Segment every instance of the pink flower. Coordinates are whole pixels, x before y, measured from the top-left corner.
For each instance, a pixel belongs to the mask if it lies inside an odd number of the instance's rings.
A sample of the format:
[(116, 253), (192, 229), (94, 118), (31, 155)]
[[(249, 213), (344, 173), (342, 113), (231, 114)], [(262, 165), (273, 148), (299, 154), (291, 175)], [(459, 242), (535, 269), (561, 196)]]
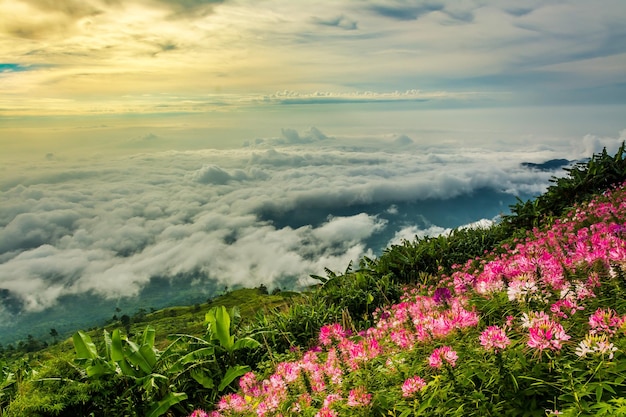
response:
[(218, 403), (218, 409), (221, 411), (227, 411), (231, 410), (237, 412), (244, 412), (247, 408), (247, 404), (244, 398), (238, 394), (228, 394), (221, 399)]
[(538, 349), (540, 351), (547, 349), (554, 350), (561, 350), (561, 343), (570, 339), (570, 336), (566, 334), (563, 328), (560, 324), (550, 320), (542, 321), (529, 328), (529, 335), (528, 346)]
[[(282, 362), (277, 365), (275, 373), (282, 376), (282, 377), (286, 383), (291, 383), (298, 379), (300, 371), (300, 368), (297, 363), (291, 362)], [(241, 386), (241, 379), (240, 384)]]
[(338, 413), (327, 406), (323, 406), (315, 416), (316, 417), (338, 417)]
[(204, 411), (200, 409), (196, 409), (198, 410), (194, 410), (189, 416), (190, 417), (209, 417), (209, 414)]
[(347, 334), (340, 324), (336, 323), (330, 325), (326, 325), (320, 328), (319, 339), (320, 343), (324, 346), (328, 346), (334, 341), (340, 342)]
[(341, 400), (342, 398), (343, 397), (339, 394), (337, 393), (333, 393), (328, 395), (327, 396), (324, 400), (323, 405), (323, 407), (330, 407), (333, 403)]
[(241, 377), (239, 381), (239, 385), (244, 395), (247, 395), (255, 397), (260, 395), (261, 393), (258, 381), (257, 382), (256, 375), (252, 372), (248, 372)]
[(408, 349), (412, 347), (414, 343), (414, 338), (413, 333), (410, 333), (406, 328), (399, 328), (401, 329), (391, 331), (390, 336), (391, 339), (395, 344), (404, 349)]
[(610, 335), (614, 334), (624, 323), (626, 319), (624, 317), (620, 317), (613, 309), (604, 309), (598, 308), (589, 318), (589, 322), (592, 334), (602, 333), (606, 333)]
[(429, 358), (429, 366), (436, 368), (440, 368), (445, 360), (451, 367), (454, 367), (458, 358), (457, 352), (453, 350), (448, 346), (444, 346), (435, 349), (432, 353)]
[(550, 310), (555, 316), (566, 319), (571, 315), (573, 315), (577, 310), (581, 310), (584, 308), (577, 306), (576, 302), (566, 298), (558, 301), (551, 305)]
[(347, 405), (353, 407), (363, 407), (369, 405), (371, 401), (372, 395), (367, 393), (364, 387), (359, 387), (354, 389), (350, 390), (347, 401)]
[(489, 326), (481, 333), (480, 338), (480, 343), (487, 351), (492, 349), (496, 351), (506, 348), (510, 343), (510, 341), (506, 334), (504, 330), (497, 326)]
[(402, 387), (403, 397), (410, 397), (414, 394), (422, 390), (426, 386), (426, 382), (422, 378), (418, 376), (408, 378), (403, 384)]

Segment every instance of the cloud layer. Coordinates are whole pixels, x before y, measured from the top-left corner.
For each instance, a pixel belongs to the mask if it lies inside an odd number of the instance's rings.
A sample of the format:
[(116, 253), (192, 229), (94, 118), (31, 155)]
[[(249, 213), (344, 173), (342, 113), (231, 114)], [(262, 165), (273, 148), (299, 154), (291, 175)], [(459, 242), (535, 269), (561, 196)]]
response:
[[(397, 135), (380, 141), (378, 147), (347, 146), (355, 140), (330, 137), (315, 127), (303, 132), (285, 128), (280, 138), (261, 140), (238, 150), (172, 151), (111, 158), (68, 160), (43, 154), (37, 172), (27, 166), (17, 167), (0, 184), (0, 287), (21, 300), (27, 311), (38, 311), (54, 305), (64, 295), (89, 293), (112, 298), (135, 296), (154, 277), (174, 277), (195, 272), (227, 285), (306, 285), (309, 274), (320, 274), (323, 268), (342, 269), (352, 260), (381, 249), (371, 244), (387, 235), (396, 240), (426, 233), (443, 233), (450, 225), (438, 224), (428, 213), (430, 203), (464, 197), (472, 204), (472, 195), (486, 189), (512, 195), (537, 194), (544, 189), (552, 173), (522, 168), (521, 161), (541, 162), (555, 157), (577, 158), (608, 145), (611, 151), (625, 138), (584, 137), (574, 155), (570, 145), (551, 149), (541, 146), (503, 150), (467, 147), (459, 149), (418, 145), (406, 135)], [(471, 208), (450, 206), (448, 215)]]
[(194, 112), (241, 106), (269, 106), (279, 104), (339, 104), (404, 100), (439, 106), (596, 103), (624, 104), (626, 33), (623, 23), (626, 7), (622, 0), (606, 0), (601, 7), (584, 0), (539, 0), (525, 3), (523, 8), (516, 1), (470, 0), (461, 2), (381, 0), (301, 2), (282, 0), (259, 1), (199, 0), (69, 0), (61, 2), (38, 0), (14, 0), (0, 3), (0, 58), (0, 114), (21, 115), (64, 115), (145, 113), (170, 111)]

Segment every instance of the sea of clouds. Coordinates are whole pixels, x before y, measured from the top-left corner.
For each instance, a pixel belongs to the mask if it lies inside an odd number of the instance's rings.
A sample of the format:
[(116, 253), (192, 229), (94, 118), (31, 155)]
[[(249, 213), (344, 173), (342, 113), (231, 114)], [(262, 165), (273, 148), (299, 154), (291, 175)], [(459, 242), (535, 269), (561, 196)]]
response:
[[(230, 287), (259, 285), (301, 287), (311, 283), (310, 274), (323, 274), (324, 268), (343, 271), (350, 261), (377, 254), (387, 244), (430, 234), (439, 234), (463, 223), (489, 224), (494, 215), (463, 217), (476, 193), (485, 190), (510, 197), (536, 195), (546, 188), (553, 173), (521, 167), (521, 162), (541, 162), (554, 158), (581, 159), (601, 150), (603, 145), (614, 151), (626, 134), (613, 138), (588, 137), (557, 147), (538, 143), (513, 149), (473, 146), (451, 147), (436, 144), (420, 145), (416, 139), (401, 135), (374, 142), (334, 138), (313, 127), (305, 132), (285, 128), (279, 137), (254, 140), (237, 149), (145, 152), (113, 157), (104, 155), (68, 159), (60, 155), (42, 155), (36, 166), (15, 166), (0, 182), (0, 286), (6, 299), (19, 300), (23, 312), (40, 312), (56, 305), (63, 296), (86, 294), (112, 299), (137, 296), (154, 276), (174, 278), (192, 273)], [(459, 214), (445, 225), (413, 208), (429, 202), (438, 202), (436, 211)], [(501, 202), (494, 201), (495, 213), (506, 211)], [(0, 309), (5, 319), (10, 312)]]

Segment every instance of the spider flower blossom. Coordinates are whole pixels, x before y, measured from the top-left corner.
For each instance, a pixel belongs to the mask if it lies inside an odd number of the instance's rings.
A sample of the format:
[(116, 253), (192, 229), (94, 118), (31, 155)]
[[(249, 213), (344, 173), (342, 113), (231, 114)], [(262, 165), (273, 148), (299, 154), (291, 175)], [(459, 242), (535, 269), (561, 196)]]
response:
[(505, 330), (497, 326), (489, 326), (481, 333), (480, 338), (480, 344), (487, 350), (493, 350), (497, 351), (505, 348), (510, 344), (510, 341), (506, 334)]
[(323, 406), (319, 411), (319, 412), (315, 414), (315, 417), (337, 417), (340, 415), (334, 410), (333, 410), (328, 406)]
[(416, 393), (422, 390), (426, 386), (426, 382), (422, 378), (418, 376), (414, 376), (409, 378), (403, 383), (402, 387), (403, 397), (411, 397)]
[(364, 387), (359, 387), (354, 389), (350, 390), (347, 401), (347, 405), (353, 407), (364, 407), (369, 405), (372, 398), (372, 394), (367, 393)]
[(598, 335), (592, 334), (588, 334), (583, 341), (581, 341), (575, 351), (576, 355), (582, 358), (587, 356), (587, 354), (596, 355), (601, 355), (603, 356), (608, 353), (608, 360), (613, 359), (615, 353), (618, 349), (608, 339), (607, 334)]
[(458, 358), (457, 352), (453, 350), (448, 346), (443, 346), (439, 348), (437, 348), (433, 351), (428, 360), (431, 367), (438, 368), (442, 366), (444, 362), (448, 363), (452, 367), (454, 367)]
[(322, 326), (320, 329), (319, 338), (320, 343), (324, 346), (327, 346), (333, 343), (333, 341), (339, 342), (348, 335), (347, 333), (340, 324), (336, 323), (334, 324)]
[(536, 349), (540, 351), (547, 349), (554, 350), (560, 350), (562, 346), (562, 342), (569, 340), (570, 336), (566, 334), (562, 326), (558, 323), (551, 320), (545, 320), (531, 326), (529, 329), (529, 335), (528, 346)]
[(247, 406), (246, 400), (238, 394), (228, 394), (219, 401), (217, 406), (218, 410), (222, 411), (226, 411), (231, 410), (235, 412), (243, 412), (246, 410)]
[(196, 409), (198, 410), (194, 410), (189, 416), (190, 417), (209, 417), (209, 414), (204, 411), (200, 409)]
[(589, 322), (592, 334), (606, 333), (612, 335), (625, 323), (626, 319), (625, 317), (620, 317), (613, 309), (605, 309), (599, 308), (589, 318)]

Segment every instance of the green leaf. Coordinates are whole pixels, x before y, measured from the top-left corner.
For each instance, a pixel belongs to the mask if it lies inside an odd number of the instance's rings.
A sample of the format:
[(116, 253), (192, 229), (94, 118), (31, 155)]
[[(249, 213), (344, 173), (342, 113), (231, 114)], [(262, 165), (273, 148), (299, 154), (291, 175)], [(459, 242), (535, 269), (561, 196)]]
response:
[(191, 374), (192, 378), (205, 388), (210, 389), (214, 388), (214, 382), (212, 378), (203, 371), (201, 370), (195, 370), (191, 372)]
[(156, 403), (147, 414), (147, 417), (159, 417), (165, 413), (173, 406), (188, 398), (185, 393), (168, 393), (164, 398)]
[(127, 344), (128, 348), (127, 357), (128, 361), (134, 366), (138, 367), (142, 371), (147, 374), (152, 373), (152, 367), (140, 351), (139, 347), (131, 341), (127, 340)]
[(220, 392), (223, 390), (232, 382), (238, 377), (239, 377), (250, 371), (250, 366), (245, 366), (237, 365), (239, 366), (229, 367), (221, 381), (218, 388)]
[(106, 359), (110, 359), (111, 357), (111, 349), (112, 343), (110, 335), (108, 331), (104, 329), (103, 334), (105, 344), (106, 358)]
[(139, 351), (150, 367), (152, 369), (155, 365), (157, 361), (157, 357), (155, 352), (152, 346), (145, 344), (140, 347)]
[(260, 347), (262, 345), (257, 341), (249, 337), (245, 337), (238, 339), (233, 346), (233, 351), (240, 350), (238, 349), (248, 348), (252, 349)]
[(209, 356), (213, 356), (215, 352), (214, 347), (205, 347), (191, 352), (179, 358), (170, 368), (170, 372), (174, 373), (183, 371), (185, 369), (185, 365), (191, 363), (198, 362), (205, 358)]
[(138, 377), (138, 373), (129, 363), (124, 357), (121, 361), (117, 362), (124, 376), (133, 377), (135, 378)]
[(224, 305), (210, 309), (206, 314), (206, 320), (209, 324), (209, 328), (213, 335), (219, 342), (222, 348), (229, 352), (232, 351), (234, 341), (234, 337), (230, 335), (230, 317)]
[(94, 359), (98, 358), (98, 354), (95, 345), (92, 341), (90, 336), (81, 331), (79, 331), (72, 336), (75, 350), (76, 350), (78, 360), (79, 359)]
[(214, 355), (215, 351), (214, 347), (206, 347), (204, 348), (198, 349), (182, 357), (179, 361), (184, 364), (196, 361), (200, 359), (205, 357)]
[(113, 370), (110, 364), (99, 358), (94, 360), (92, 364), (86, 368), (86, 373), (89, 378), (97, 378), (109, 374), (113, 373)]
[(151, 374), (147, 376), (138, 380), (137, 379), (137, 383), (143, 386), (144, 390), (149, 393), (153, 390), (159, 389), (158, 388), (157, 380), (166, 385), (168, 381), (166, 377), (160, 374)]
[(122, 346), (122, 342), (119, 329), (115, 329), (112, 334), (111, 343), (111, 359), (116, 362), (124, 361), (124, 355)]
[(151, 326), (147, 326), (145, 330), (144, 331), (141, 344), (143, 345), (147, 345), (151, 347), (153, 347), (155, 342), (155, 336), (156, 332), (154, 328)]

